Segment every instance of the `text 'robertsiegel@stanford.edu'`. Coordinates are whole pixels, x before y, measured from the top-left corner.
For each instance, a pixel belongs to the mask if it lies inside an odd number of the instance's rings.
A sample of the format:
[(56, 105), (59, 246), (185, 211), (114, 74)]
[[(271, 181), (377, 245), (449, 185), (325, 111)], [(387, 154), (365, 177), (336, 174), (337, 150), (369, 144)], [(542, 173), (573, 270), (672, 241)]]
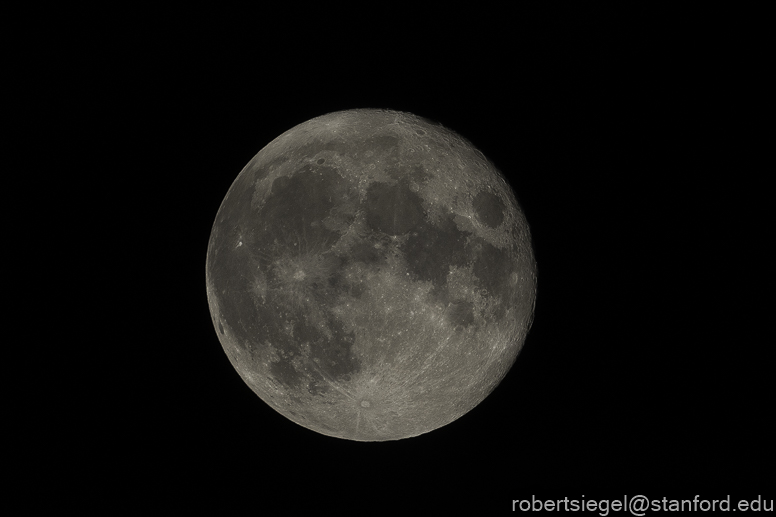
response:
[(773, 512), (774, 506), (774, 499), (765, 499), (761, 496), (751, 499), (741, 499), (731, 501), (731, 496), (719, 499), (702, 498), (698, 495), (691, 499), (649, 498), (643, 495), (625, 496), (619, 499), (587, 499), (583, 495), (577, 498), (544, 499), (533, 496), (529, 499), (512, 499), (512, 511), (519, 512), (535, 512), (546, 511), (569, 512), (594, 512), (603, 517), (608, 516), (612, 512), (625, 512), (637, 517), (645, 516), (649, 512), (685, 512), (692, 511), (713, 512), (746, 511), (756, 512), (760, 511)]

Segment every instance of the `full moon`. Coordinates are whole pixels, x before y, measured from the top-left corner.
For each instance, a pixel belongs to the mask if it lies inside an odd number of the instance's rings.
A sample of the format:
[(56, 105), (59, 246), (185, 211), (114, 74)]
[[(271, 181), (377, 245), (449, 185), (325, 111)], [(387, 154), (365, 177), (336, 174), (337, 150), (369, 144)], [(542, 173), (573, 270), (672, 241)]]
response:
[(500, 172), (470, 142), (443, 126), (412, 114), (387, 110), (363, 109), (331, 113), (309, 120), (283, 133), (255, 155), (233, 182), (220, 207), (211, 231), (206, 260), (207, 297), (215, 331), (232, 365), (247, 385), (267, 404), (298, 425), (325, 435), (357, 441), (388, 441), (416, 436), (446, 426), (471, 410), (493, 391), (511, 368), (532, 324), (536, 290), (536, 267), (528, 224), (513, 192)]

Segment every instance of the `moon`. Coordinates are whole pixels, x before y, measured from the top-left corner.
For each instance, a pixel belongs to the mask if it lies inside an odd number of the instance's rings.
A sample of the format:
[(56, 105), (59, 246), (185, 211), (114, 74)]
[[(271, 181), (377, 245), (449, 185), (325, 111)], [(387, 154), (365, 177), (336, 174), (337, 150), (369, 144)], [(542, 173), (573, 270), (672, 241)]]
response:
[(207, 297), (214, 327), (225, 353), (241, 378), (263, 401), (296, 424), (328, 436), (357, 441), (388, 441), (418, 436), (451, 423), (479, 404), (504, 378), (521, 349), (533, 319), (536, 291), (536, 268), (527, 221), (503, 175), (471, 143), (445, 127), (412, 114), (388, 110), (360, 109), (336, 112), (311, 119), (283, 133), (255, 155), (235, 179), (220, 206), (209, 239), (206, 262)]

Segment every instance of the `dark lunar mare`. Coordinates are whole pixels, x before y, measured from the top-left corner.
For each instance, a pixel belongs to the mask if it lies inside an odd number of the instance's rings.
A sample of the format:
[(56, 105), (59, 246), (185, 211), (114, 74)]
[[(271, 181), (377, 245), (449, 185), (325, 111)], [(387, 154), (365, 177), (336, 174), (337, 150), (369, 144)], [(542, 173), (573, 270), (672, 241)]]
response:
[[(357, 372), (360, 366), (352, 353), (353, 335), (345, 332), (341, 323), (325, 309), (336, 292), (326, 286), (336, 277), (339, 259), (323, 260), (324, 274), (316, 283), (303, 286), (302, 294), (311, 297), (299, 306), (283, 294), (283, 280), (273, 268), (274, 262), (326, 254), (341, 234), (314, 223), (327, 218), (335, 207), (334, 200), (342, 194), (344, 180), (333, 168), (322, 166), (305, 166), (290, 177), (279, 177), (272, 184), (271, 192), (262, 208), (257, 213), (251, 206), (251, 196), (243, 195), (230, 204), (221, 226), (231, 227), (231, 231), (214, 239), (214, 249), (228, 249), (238, 234), (244, 245), (218, 256), (212, 263), (211, 272), (214, 284), (225, 286), (229, 296), (221, 296), (222, 317), (234, 331), (236, 345), (258, 356), (268, 353), (268, 344), (277, 352), (269, 368), (274, 379), (290, 388), (299, 388), (307, 377), (299, 372), (306, 369), (312, 379), (308, 387), (311, 393), (321, 393), (328, 389), (327, 379), (338, 381)], [(251, 286), (257, 278), (249, 273), (257, 270), (265, 271), (268, 283), (280, 289), (268, 289), (263, 301)], [(310, 315), (311, 307), (318, 309), (321, 314), (312, 325)]]

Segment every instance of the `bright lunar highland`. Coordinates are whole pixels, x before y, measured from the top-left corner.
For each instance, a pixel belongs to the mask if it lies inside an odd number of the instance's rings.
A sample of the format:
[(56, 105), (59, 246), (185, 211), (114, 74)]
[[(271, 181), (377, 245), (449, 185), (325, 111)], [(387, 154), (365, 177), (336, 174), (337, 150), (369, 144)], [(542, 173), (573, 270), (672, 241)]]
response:
[(447, 128), (411, 114), (386, 110), (360, 109), (332, 113), (301, 123), (269, 143), (241, 171), (224, 198), (212, 228), (206, 258), (207, 295), (214, 326), (226, 354), (239, 375), (263, 401), (295, 423), (325, 435), (359, 441), (395, 440), (420, 435), (451, 423), (479, 404), (502, 380), (516, 359), (532, 323), (536, 290), (536, 268), (528, 225), (511, 189), (500, 172), (471, 143)]

